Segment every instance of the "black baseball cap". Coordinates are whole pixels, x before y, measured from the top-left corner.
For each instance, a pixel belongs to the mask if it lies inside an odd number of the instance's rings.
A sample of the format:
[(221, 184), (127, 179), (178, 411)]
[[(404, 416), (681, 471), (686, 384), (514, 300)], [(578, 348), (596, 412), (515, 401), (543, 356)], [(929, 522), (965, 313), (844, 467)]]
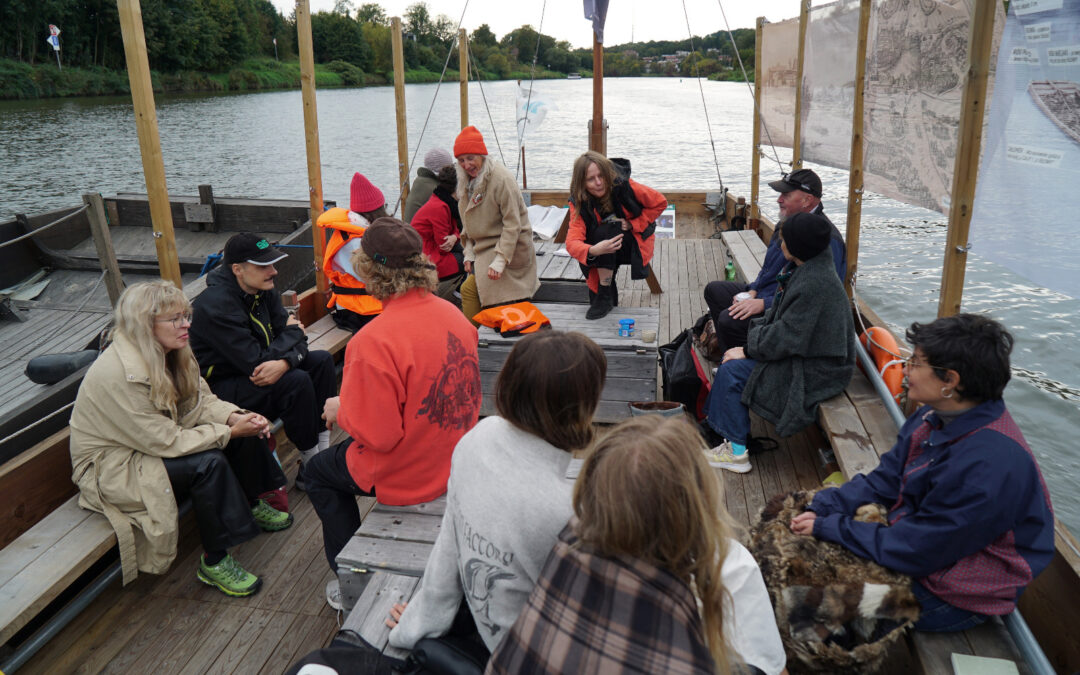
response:
[(228, 265), (245, 262), (261, 266), (271, 265), (285, 258), (288, 255), (275, 248), (264, 238), (252, 233), (239, 233), (228, 240), (224, 249), (224, 263)]
[(822, 194), (822, 184), (820, 179), (815, 172), (809, 169), (801, 169), (788, 174), (784, 174), (780, 180), (770, 182), (769, 184), (776, 192), (785, 193), (798, 190), (806, 192), (817, 198), (821, 198)]

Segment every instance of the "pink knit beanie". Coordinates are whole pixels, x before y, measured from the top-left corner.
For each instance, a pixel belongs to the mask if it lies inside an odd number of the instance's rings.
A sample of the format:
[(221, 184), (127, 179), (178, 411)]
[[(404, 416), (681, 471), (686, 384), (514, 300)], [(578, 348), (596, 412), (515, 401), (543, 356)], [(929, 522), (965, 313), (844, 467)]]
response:
[(350, 210), (357, 213), (364, 213), (373, 211), (385, 205), (385, 198), (382, 192), (363, 175), (358, 172), (352, 177), (350, 192)]

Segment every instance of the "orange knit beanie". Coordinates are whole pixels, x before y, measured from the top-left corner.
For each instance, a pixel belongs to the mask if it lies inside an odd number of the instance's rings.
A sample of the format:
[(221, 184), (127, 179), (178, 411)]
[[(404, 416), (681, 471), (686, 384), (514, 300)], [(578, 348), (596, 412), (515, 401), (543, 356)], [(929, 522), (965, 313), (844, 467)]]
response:
[(481, 133), (474, 126), (466, 126), (457, 137), (454, 144), (454, 153), (455, 157), (470, 154), (487, 156), (488, 152)]

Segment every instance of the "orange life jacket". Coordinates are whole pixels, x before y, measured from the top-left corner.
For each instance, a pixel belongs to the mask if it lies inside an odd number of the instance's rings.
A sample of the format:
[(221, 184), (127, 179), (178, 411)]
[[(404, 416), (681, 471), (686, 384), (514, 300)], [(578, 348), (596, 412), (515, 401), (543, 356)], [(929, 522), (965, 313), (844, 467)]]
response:
[(323, 271), (330, 285), (331, 294), (327, 306), (330, 310), (338, 306), (361, 315), (372, 315), (382, 313), (382, 303), (368, 294), (363, 283), (350, 274), (336, 270), (333, 265), (334, 257), (351, 237), (361, 237), (367, 228), (349, 222), (347, 209), (336, 207), (323, 212), (317, 220), (317, 225), (330, 231), (331, 237), (325, 249), (323, 264)]
[(495, 329), (503, 336), (511, 336), (535, 332), (546, 326), (550, 326), (550, 320), (534, 305), (530, 302), (520, 302), (486, 309), (474, 315), (473, 320), (482, 325)]

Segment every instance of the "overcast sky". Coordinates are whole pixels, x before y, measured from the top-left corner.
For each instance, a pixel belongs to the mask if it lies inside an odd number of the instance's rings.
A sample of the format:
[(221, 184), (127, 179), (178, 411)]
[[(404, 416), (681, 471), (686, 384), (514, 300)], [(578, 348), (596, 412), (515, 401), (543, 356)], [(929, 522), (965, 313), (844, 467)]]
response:
[[(470, 31), (487, 22), (498, 38), (526, 23), (559, 40), (566, 40), (576, 47), (591, 47), (591, 26), (584, 18), (583, 0), (547, 0), (541, 28), (541, 13), (545, 0), (469, 0), (466, 10), (466, 0), (427, 0), (426, 4), (433, 15), (446, 14), (456, 23), (465, 11), (462, 26)], [(682, 40), (688, 37), (686, 18), (683, 12), (684, 0), (610, 0), (605, 35), (605, 44), (619, 44), (633, 41), (666, 40)], [(753, 28), (756, 16), (764, 16), (772, 22), (799, 16), (799, 0), (729, 0), (722, 5), (731, 28)], [(686, 12), (695, 35), (706, 35), (726, 28), (718, 0), (685, 0)], [(390, 16), (404, 16), (405, 9), (416, 0), (381, 0), (380, 4)], [(334, 0), (309, 0), (312, 12), (329, 11), (334, 6)], [(272, 0), (283, 14), (290, 15), (295, 7), (294, 0)], [(363, 0), (353, 0), (354, 8), (363, 4)]]

